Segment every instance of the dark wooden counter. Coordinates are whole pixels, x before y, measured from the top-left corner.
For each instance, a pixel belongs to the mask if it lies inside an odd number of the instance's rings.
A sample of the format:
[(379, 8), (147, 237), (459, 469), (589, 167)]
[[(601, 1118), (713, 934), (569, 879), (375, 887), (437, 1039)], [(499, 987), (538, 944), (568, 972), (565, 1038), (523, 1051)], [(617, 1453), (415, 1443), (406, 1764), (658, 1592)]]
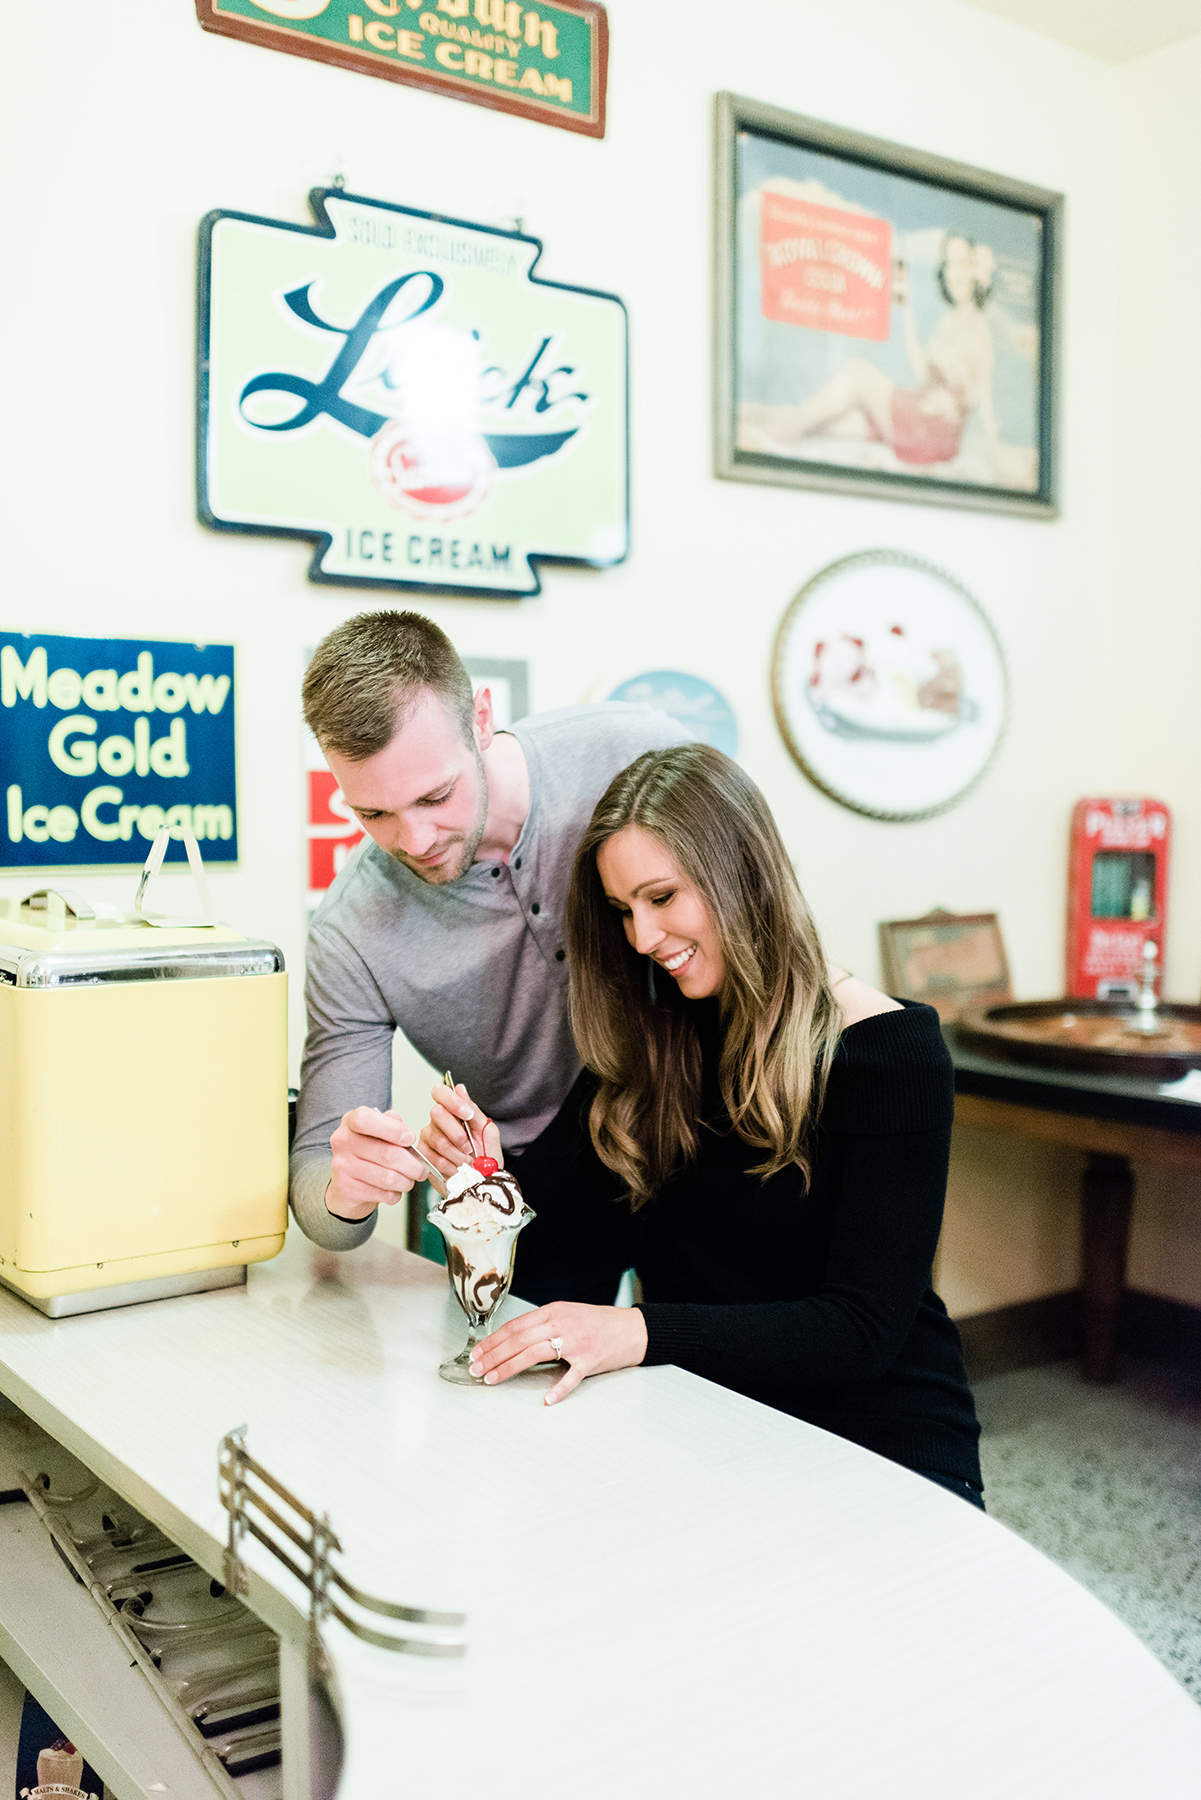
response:
[(1090, 1380), (1112, 1380), (1118, 1317), (1124, 1287), (1134, 1186), (1132, 1160), (1201, 1174), (1201, 1103), (1163, 1092), (1159, 1081), (1047, 1069), (986, 1056), (960, 1045), (953, 1024), (943, 1030), (955, 1066), (956, 1122), (972, 1128), (1032, 1138), (1081, 1150), (1086, 1158), (1080, 1181), (1082, 1283), (1085, 1324), (1084, 1369)]

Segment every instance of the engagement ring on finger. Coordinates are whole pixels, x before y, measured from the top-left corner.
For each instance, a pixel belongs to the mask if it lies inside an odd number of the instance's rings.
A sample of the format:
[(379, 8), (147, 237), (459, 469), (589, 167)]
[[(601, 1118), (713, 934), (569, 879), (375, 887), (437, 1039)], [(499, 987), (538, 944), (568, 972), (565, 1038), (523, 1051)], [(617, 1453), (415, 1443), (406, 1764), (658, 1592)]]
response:
[(562, 1353), (563, 1339), (560, 1337), (556, 1337), (549, 1340), (550, 1345), (555, 1354), (555, 1360), (562, 1360)]

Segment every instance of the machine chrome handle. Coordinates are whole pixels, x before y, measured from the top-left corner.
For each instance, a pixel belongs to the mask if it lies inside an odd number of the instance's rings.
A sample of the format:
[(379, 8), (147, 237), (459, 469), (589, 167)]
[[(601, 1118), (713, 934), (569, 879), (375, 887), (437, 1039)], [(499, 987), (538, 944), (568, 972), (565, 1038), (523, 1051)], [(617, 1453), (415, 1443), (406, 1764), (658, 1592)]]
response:
[(96, 915), (94, 908), (73, 888), (59, 887), (36, 890), (25, 898), (21, 905), (32, 910), (49, 911), (52, 898), (60, 901), (67, 912), (80, 919), (94, 919)]
[[(158, 830), (142, 870), (134, 902), (134, 912), (143, 923), (168, 929), (189, 926), (212, 927), (217, 923), (197, 841), (190, 827), (185, 825), (171, 827), (163, 825)], [(161, 868), (169, 840), (174, 834), (182, 837), (197, 894), (203, 911), (203, 917), (198, 919), (152, 918), (146, 914), (143, 903), (149, 883)]]

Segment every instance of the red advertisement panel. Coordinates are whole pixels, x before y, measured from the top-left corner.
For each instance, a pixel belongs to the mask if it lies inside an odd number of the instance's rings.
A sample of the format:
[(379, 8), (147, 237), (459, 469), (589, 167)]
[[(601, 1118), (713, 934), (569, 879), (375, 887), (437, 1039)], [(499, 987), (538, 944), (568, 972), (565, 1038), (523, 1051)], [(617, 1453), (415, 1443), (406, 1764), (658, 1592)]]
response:
[(888, 221), (766, 191), (760, 197), (761, 311), (767, 319), (881, 342), (889, 338), (892, 283), (892, 230)]
[(1144, 798), (1081, 799), (1073, 811), (1070, 857), (1066, 995), (1073, 998), (1106, 998), (1118, 994), (1136, 994), (1142, 973), (1144, 945), (1151, 940), (1157, 948), (1156, 987), (1161, 996), (1169, 849), (1171, 830), (1169, 809), (1161, 802)]
[(328, 889), (350, 854), (366, 834), (344, 801), (334, 776), (327, 768), (307, 770), (308, 796), (308, 884), (311, 897), (318, 898)]

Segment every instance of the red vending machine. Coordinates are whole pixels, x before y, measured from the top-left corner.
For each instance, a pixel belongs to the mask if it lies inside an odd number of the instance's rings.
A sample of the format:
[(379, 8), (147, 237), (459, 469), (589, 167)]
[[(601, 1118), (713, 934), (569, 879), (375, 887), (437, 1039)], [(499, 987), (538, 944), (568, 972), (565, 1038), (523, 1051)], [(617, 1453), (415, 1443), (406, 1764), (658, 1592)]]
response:
[(1157, 945), (1156, 990), (1161, 997), (1170, 828), (1170, 812), (1162, 802), (1145, 798), (1082, 799), (1074, 809), (1071, 834), (1066, 989), (1068, 998), (1136, 999), (1139, 992), (1144, 946), (1149, 939)]

